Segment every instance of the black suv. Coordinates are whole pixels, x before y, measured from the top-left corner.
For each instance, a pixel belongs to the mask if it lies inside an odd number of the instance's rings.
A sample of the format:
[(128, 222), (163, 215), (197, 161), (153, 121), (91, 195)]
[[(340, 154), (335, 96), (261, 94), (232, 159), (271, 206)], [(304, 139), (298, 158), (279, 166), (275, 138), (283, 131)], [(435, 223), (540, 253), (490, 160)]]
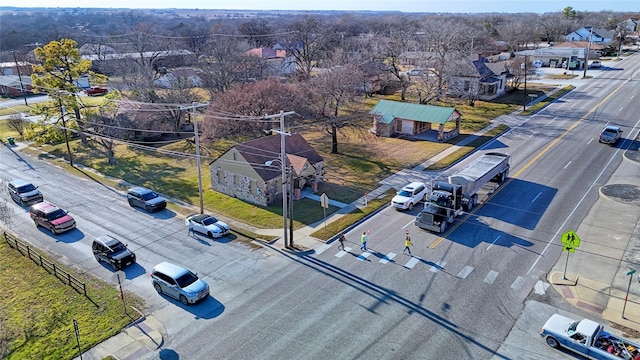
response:
[(127, 190), (127, 197), (129, 205), (133, 207), (138, 207), (144, 209), (148, 212), (150, 212), (164, 209), (166, 206), (166, 200), (155, 192), (149, 189), (141, 187), (135, 187)]
[(24, 206), (27, 205), (42, 202), (43, 200), (43, 196), (41, 192), (37, 188), (37, 187), (23, 179), (17, 179), (8, 183), (8, 191), (13, 200), (20, 204)]
[(121, 269), (136, 262), (136, 257), (134, 253), (127, 248), (127, 246), (117, 239), (109, 235), (97, 237), (93, 242), (92, 247), (93, 253), (97, 261), (107, 263), (115, 270)]

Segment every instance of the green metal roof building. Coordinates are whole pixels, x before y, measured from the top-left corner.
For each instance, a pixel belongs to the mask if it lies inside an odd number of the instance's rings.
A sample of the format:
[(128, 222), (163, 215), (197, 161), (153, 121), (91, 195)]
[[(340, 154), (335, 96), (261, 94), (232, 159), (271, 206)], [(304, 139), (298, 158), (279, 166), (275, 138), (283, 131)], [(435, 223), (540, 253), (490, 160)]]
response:
[[(425, 133), (431, 131), (437, 132), (437, 137), (438, 141), (445, 141), (455, 136), (459, 135), (460, 121), (461, 114), (453, 107), (447, 107), (428, 105), (414, 104), (388, 100), (380, 100), (369, 113), (374, 115), (374, 119), (373, 130), (377, 136), (388, 137), (399, 135), (405, 135), (412, 136)], [(454, 130), (444, 132), (444, 125), (450, 121), (455, 121), (456, 125)], [(437, 124), (435, 127), (431, 124)]]

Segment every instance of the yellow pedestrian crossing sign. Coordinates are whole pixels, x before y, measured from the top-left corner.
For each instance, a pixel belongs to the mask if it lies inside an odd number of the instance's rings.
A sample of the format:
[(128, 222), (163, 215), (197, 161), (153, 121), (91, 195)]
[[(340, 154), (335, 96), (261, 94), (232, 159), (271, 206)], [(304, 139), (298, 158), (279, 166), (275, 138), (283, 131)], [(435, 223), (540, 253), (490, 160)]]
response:
[(562, 242), (564, 245), (564, 250), (566, 250), (573, 253), (573, 249), (578, 248), (580, 244), (580, 240), (576, 233), (572, 230), (569, 230), (563, 234), (561, 238)]

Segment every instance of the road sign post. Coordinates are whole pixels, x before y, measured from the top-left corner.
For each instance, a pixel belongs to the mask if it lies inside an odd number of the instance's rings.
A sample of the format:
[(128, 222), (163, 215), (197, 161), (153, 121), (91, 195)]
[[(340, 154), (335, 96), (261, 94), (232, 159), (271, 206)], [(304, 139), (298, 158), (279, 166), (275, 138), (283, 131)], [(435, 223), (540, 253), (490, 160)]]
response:
[(567, 272), (569, 253), (575, 252), (575, 249), (579, 247), (580, 243), (580, 240), (576, 233), (572, 230), (569, 230), (562, 235), (561, 240), (563, 244), (563, 250), (567, 251), (567, 256), (565, 264), (565, 267), (563, 275), (563, 280), (568, 280), (566, 277), (566, 270)]
[(329, 199), (325, 192), (323, 193), (320, 198), (321, 206), (323, 207), (324, 217), (324, 227), (326, 231), (326, 210), (329, 206)]
[(630, 271), (625, 274), (628, 276), (629, 276), (629, 282), (627, 292), (626, 294), (622, 312), (622, 318), (625, 319), (626, 319), (624, 314), (625, 314), (626, 305), (628, 300), (628, 296), (630, 289), (631, 284), (633, 276), (633, 275), (636, 271), (635, 269), (631, 269)]
[(82, 352), (79, 339), (80, 335), (79, 334), (79, 330), (77, 321), (74, 317), (73, 319), (73, 322), (75, 334), (76, 337), (79, 354), (80, 360), (82, 360), (83, 359), (82, 354)]

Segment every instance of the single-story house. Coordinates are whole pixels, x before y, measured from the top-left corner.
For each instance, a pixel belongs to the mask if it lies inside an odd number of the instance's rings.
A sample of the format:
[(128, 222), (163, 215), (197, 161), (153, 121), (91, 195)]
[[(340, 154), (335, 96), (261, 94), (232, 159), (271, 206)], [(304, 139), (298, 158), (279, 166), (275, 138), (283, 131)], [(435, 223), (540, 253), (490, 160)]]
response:
[[(528, 56), (530, 61), (533, 62), (540, 60), (543, 67), (560, 68), (564, 67), (570, 69), (581, 68), (587, 52), (587, 48), (563, 47), (557, 47), (552, 47), (520, 51), (515, 54), (518, 56)], [(590, 50), (589, 58), (598, 58), (597, 52)]]
[(27, 95), (32, 95), (32, 80), (30, 76), (6, 75), (0, 75), (0, 95), (3, 96), (12, 98)]
[[(210, 163), (211, 183), (211, 189), (243, 200), (257, 205), (266, 206), (282, 202), (283, 191), (282, 186), (281, 147), (281, 134), (263, 137), (238, 144)], [(301, 189), (308, 187), (315, 191), (322, 180), (324, 172), (324, 160), (312, 146), (299, 134), (294, 133), (285, 137), (285, 143), (287, 178), (294, 199), (299, 199)]]
[(601, 29), (596, 29), (590, 26), (585, 26), (566, 35), (566, 41), (590, 41), (593, 43), (610, 43), (615, 35), (615, 31), (611, 30)]
[[(460, 134), (460, 121), (461, 113), (454, 108), (450, 107), (416, 104), (387, 100), (382, 99), (374, 106), (369, 113), (374, 115), (373, 127), (372, 131), (378, 136), (385, 137), (389, 137), (397, 135), (402, 135), (413, 136), (431, 131), (437, 131), (437, 141), (445, 141)], [(455, 122), (455, 128), (449, 131), (445, 131), (445, 124), (448, 122)], [(433, 128), (433, 124), (436, 124), (437, 129)]]
[(470, 62), (459, 62), (456, 66), (456, 71), (449, 77), (447, 93), (453, 96), (460, 96), (475, 99), (479, 99), (487, 101), (497, 98), (505, 92), (506, 85), (509, 72), (505, 62), (490, 62), (484, 56), (478, 59)]

